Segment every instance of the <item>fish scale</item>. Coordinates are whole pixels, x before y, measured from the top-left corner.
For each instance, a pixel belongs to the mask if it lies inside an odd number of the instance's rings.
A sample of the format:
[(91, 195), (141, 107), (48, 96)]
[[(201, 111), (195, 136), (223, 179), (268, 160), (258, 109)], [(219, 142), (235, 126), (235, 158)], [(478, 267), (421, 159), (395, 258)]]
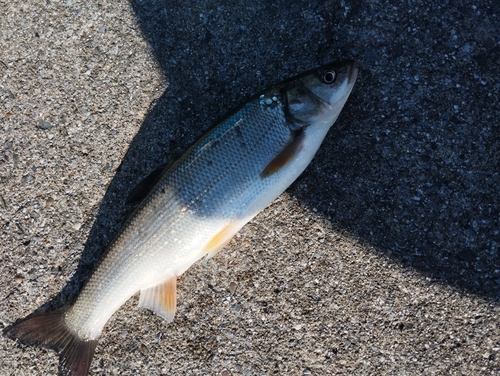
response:
[[(153, 285), (166, 275), (177, 275), (186, 260), (196, 260), (204, 256), (199, 245), (209, 241), (213, 233), (236, 217), (246, 217), (255, 213), (245, 213), (245, 209), (270, 185), (285, 172), (284, 170), (269, 179), (255, 179), (280, 150), (290, 141), (291, 132), (287, 124), (282, 103), (272, 108), (256, 99), (228, 119), (223, 129), (215, 130), (173, 167), (171, 173), (166, 174), (152, 191), (150, 196), (133, 214), (109, 249), (103, 264), (83, 290), (66, 316), (68, 326), (79, 333), (79, 337), (94, 338), (101, 333), (94, 330), (100, 322), (106, 322), (114, 311), (140, 289), (142, 285)], [(102, 285), (107, 286), (105, 297), (100, 297)], [(247, 147), (241, 148), (236, 140), (243, 140)], [(139, 232), (150, 235), (143, 239), (138, 236)], [(134, 277), (129, 276), (133, 267)]]
[[(202, 200), (203, 204), (192, 208), (200, 215), (222, 215), (235, 216), (236, 207), (229, 205), (225, 205), (228, 199), (243, 201), (249, 196), (253, 196), (264, 187), (272, 183), (267, 180), (260, 180), (254, 179), (273, 158), (290, 141), (291, 133), (287, 125), (282, 106), (277, 107), (269, 112), (266, 105), (260, 105), (257, 99), (227, 121), (231, 125), (220, 137), (217, 144), (210, 148), (203, 148), (203, 153), (192, 155), (192, 161), (188, 161), (189, 168), (180, 168), (181, 171), (186, 170), (187, 174), (180, 172), (177, 183), (177, 176), (173, 176), (173, 184), (182, 202), (188, 204), (195, 200)], [(243, 140), (247, 147), (243, 148), (238, 145), (238, 140)], [(203, 186), (208, 183), (207, 190), (201, 189), (199, 184)], [(221, 213), (222, 208), (227, 208), (228, 214)]]
[(6, 331), (7, 335), (27, 344), (36, 344), (55, 348), (61, 356), (61, 364), (67, 375), (86, 376), (99, 337), (107, 321), (131, 296), (140, 291), (139, 306), (151, 309), (169, 321), (173, 320), (176, 304), (176, 278), (202, 257), (214, 255), (250, 220), (273, 201), (298, 177), (311, 161), (330, 127), (335, 122), (353, 87), (357, 74), (354, 62), (348, 61), (322, 67), (289, 80), (251, 100), (206, 134), (160, 177), (108, 246), (103, 258), (71, 307), (31, 316), (15, 324)]

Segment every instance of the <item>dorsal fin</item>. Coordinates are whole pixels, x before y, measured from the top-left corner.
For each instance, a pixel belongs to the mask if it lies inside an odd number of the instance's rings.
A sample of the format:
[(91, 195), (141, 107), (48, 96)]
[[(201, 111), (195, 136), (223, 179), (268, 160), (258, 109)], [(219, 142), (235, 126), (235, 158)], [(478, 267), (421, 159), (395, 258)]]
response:
[(174, 161), (171, 161), (166, 164), (159, 167), (152, 172), (140, 182), (137, 185), (130, 193), (125, 202), (127, 205), (132, 204), (137, 204), (141, 202), (145, 198), (167, 170), (170, 168)]
[(302, 132), (297, 136), (264, 168), (260, 175), (262, 179), (271, 176), (279, 171), (288, 164), (303, 147), (304, 133)]
[(173, 321), (175, 315), (177, 299), (177, 293), (176, 288), (177, 276), (174, 275), (162, 283), (147, 289), (141, 290), (138, 306), (142, 308), (147, 308), (153, 311), (157, 314), (165, 319), (169, 322)]

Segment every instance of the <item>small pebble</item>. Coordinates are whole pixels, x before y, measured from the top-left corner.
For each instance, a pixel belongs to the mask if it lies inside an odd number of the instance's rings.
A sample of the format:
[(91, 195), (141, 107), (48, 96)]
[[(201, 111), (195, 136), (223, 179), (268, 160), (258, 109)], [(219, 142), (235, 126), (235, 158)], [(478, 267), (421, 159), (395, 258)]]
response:
[(146, 355), (150, 352), (149, 351), (146, 345), (145, 345), (141, 343), (139, 347), (140, 352), (144, 355)]
[(52, 206), (54, 202), (54, 199), (51, 197), (50, 197), (46, 200), (45, 207), (46, 208), (48, 208)]
[(229, 285), (229, 290), (231, 294), (234, 294), (235, 290), (236, 292), (237, 284), (235, 282), (231, 282)]

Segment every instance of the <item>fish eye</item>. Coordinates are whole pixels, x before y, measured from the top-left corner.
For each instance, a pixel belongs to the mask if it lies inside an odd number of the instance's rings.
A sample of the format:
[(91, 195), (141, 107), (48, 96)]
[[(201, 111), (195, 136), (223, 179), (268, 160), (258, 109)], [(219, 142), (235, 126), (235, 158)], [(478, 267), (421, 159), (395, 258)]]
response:
[(336, 72), (333, 70), (328, 70), (321, 73), (321, 79), (324, 83), (329, 84), (333, 83), (335, 80), (336, 76)]

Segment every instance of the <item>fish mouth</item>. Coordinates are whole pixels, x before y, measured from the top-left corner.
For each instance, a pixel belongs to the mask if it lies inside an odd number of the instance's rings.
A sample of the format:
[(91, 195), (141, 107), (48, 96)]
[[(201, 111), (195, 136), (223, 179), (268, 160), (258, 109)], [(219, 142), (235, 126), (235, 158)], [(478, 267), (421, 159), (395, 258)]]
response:
[(353, 84), (358, 76), (358, 67), (356, 63), (353, 59), (349, 59), (347, 60), (342, 61), (336, 66), (340, 67), (345, 66), (343, 67), (347, 66), (349, 70), (349, 74), (347, 77), (347, 82), (349, 85)]
[(318, 69), (332, 68), (335, 69), (348, 69), (347, 79), (347, 83), (350, 85), (352, 84), (356, 81), (358, 73), (358, 70), (356, 62), (352, 59), (347, 59), (332, 64), (326, 65)]
[[(358, 68), (356, 62), (352, 59), (347, 59), (333, 65), (333, 68), (336, 69), (349, 70), (346, 72), (347, 78), (344, 82), (346, 86), (345, 91), (342, 95), (344, 98), (344, 104), (349, 96), (353, 88), (357, 78), (358, 74)], [(331, 105), (333, 103), (327, 102)], [(340, 108), (342, 108), (343, 104), (342, 105)]]
[(342, 63), (349, 66), (348, 84), (352, 84), (356, 81), (358, 73), (358, 70), (357, 65), (355, 61), (351, 59), (345, 61)]

